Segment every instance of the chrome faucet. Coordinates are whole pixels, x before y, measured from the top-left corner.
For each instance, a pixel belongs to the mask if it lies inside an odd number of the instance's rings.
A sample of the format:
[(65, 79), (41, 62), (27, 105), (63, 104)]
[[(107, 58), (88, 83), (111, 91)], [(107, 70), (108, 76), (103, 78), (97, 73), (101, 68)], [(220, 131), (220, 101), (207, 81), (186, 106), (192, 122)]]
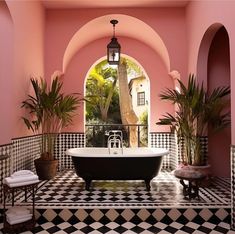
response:
[[(110, 155), (111, 151), (111, 148), (121, 148), (122, 155), (123, 153), (123, 138), (122, 131), (120, 130), (112, 130), (108, 132), (109, 137), (108, 138), (107, 145), (109, 153)], [(117, 154), (117, 151), (115, 151), (114, 154)]]

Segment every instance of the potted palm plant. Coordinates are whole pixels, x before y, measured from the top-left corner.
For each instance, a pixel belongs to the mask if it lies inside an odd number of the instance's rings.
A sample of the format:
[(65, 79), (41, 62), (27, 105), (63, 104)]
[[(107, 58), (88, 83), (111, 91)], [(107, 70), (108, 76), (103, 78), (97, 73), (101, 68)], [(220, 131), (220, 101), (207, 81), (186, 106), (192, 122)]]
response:
[(50, 179), (54, 177), (57, 171), (58, 165), (58, 161), (54, 157), (54, 146), (56, 138), (60, 132), (62, 128), (67, 126), (72, 123), (72, 119), (75, 113), (75, 111), (81, 101), (76, 94), (68, 95), (62, 94), (61, 89), (63, 84), (58, 75), (53, 80), (50, 87), (45, 80), (41, 78), (40, 80), (32, 78), (30, 80), (33, 87), (34, 95), (28, 95), (28, 98), (22, 102), (22, 108), (25, 108), (29, 114), (29, 118), (23, 117), (23, 120), (27, 127), (33, 131), (41, 133), (42, 138), (41, 147), (41, 157), (35, 160), (35, 165), (36, 171), (40, 179), (45, 180)]
[(213, 90), (210, 94), (204, 89), (203, 84), (199, 85), (196, 81), (196, 77), (193, 75), (189, 75), (188, 85), (186, 87), (179, 79), (179, 90), (168, 89), (159, 95), (162, 100), (170, 101), (171, 103), (176, 105), (176, 114), (174, 115), (167, 113), (156, 124), (163, 125), (169, 125), (172, 131), (176, 131), (178, 143), (182, 143), (182, 156), (183, 164), (191, 165), (202, 166), (207, 164), (207, 159), (201, 148), (200, 139), (206, 136), (208, 128), (209, 127), (215, 131), (217, 131), (226, 127), (230, 124), (230, 112), (225, 112), (229, 102), (228, 97), (230, 93), (229, 87), (219, 87)]

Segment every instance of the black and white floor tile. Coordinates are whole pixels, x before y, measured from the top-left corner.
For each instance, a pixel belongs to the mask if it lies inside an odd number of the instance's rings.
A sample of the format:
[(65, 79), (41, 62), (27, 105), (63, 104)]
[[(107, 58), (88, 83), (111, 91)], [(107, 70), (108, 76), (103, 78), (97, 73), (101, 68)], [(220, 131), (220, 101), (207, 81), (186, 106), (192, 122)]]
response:
[[(194, 233), (198, 234), (203, 233), (234, 233), (230, 228), (230, 211), (231, 207), (230, 188), (230, 181), (225, 178), (213, 178), (211, 185), (207, 188), (200, 188), (200, 200), (196, 199), (190, 200), (185, 199), (182, 193), (182, 186), (171, 172), (164, 171), (160, 173), (158, 177), (154, 178), (151, 183), (151, 190), (147, 191), (143, 181), (93, 181), (89, 192), (84, 189), (84, 181), (76, 175), (73, 170), (68, 170), (57, 175), (54, 180), (41, 182), (36, 195), (36, 209), (37, 225), (33, 233), (47, 234), (54, 233), (58, 234), (67, 233), (89, 233), (93, 234), (106, 233), (112, 234), (119, 233), (131, 234), (134, 233), (141, 233), (145, 234), (152, 233)], [(17, 205), (30, 205), (31, 201), (24, 203), (24, 194), (19, 194), (16, 198)], [(32, 232), (27, 231), (23, 234), (31, 234)]]
[(34, 233), (41, 234), (67, 234), (65, 233), (74, 234), (121, 234), (157, 234), (155, 233), (164, 234), (170, 234), (174, 233), (179, 234), (184, 234), (188, 233), (199, 234), (207, 233), (216, 234), (226, 233), (231, 234), (235, 233), (235, 231), (230, 230), (230, 224), (223, 222), (217, 224), (206, 222), (201, 223), (201, 222), (196, 223), (194, 222), (181, 223), (177, 222), (163, 223), (165, 222), (158, 222), (153, 224), (145, 222), (138, 223), (126, 222), (121, 223), (112, 222), (104, 223), (96, 222), (89, 224), (82, 222), (74, 223), (64, 222), (60, 223), (54, 222), (48, 222), (44, 223), (38, 223), (33, 231), (29, 231), (21, 232), (23, 234), (30, 234)]
[[(117, 207), (137, 208), (172, 207), (196, 207), (221, 207), (219, 206), (230, 208), (231, 204), (230, 185), (230, 180), (223, 178), (213, 178), (211, 186), (207, 188), (200, 188), (200, 200), (196, 199), (188, 200), (184, 198), (182, 191), (182, 186), (172, 173), (166, 171), (162, 172), (155, 178), (151, 181), (151, 190), (147, 192), (144, 181), (93, 181), (91, 186), (90, 191), (85, 190), (83, 180), (77, 176), (73, 170), (68, 170), (59, 174), (52, 180), (42, 183), (36, 194), (36, 207), (63, 207), (68, 206), (71, 208), (80, 208), (99, 207), (113, 208)], [(17, 201), (22, 203), (24, 197), (22, 194), (22, 198), (17, 197)]]

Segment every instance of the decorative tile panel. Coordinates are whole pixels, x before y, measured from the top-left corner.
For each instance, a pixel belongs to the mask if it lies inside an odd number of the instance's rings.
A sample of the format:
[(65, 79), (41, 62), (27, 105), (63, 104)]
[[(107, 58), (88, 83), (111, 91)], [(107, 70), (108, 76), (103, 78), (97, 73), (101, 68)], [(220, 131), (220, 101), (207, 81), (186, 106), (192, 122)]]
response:
[(3, 201), (3, 182), (2, 184), (3, 178), (4, 178), (10, 175), (11, 171), (11, 154), (12, 144), (8, 144), (4, 145), (1, 145), (0, 148), (0, 203), (4, 202)]
[(71, 157), (65, 154), (66, 150), (70, 148), (76, 148), (85, 147), (85, 134), (83, 133), (61, 133), (57, 138), (56, 144), (55, 147), (55, 158), (59, 159), (59, 171), (61, 171), (65, 169), (69, 169), (73, 168)]
[(178, 156), (177, 151), (178, 153), (178, 148), (177, 139), (175, 134), (171, 134), (171, 138), (170, 153), (170, 166), (172, 170), (176, 169), (178, 165)]
[(35, 173), (34, 160), (41, 156), (40, 155), (40, 151), (41, 135), (33, 135), (35, 136), (31, 136), (20, 138), (16, 138), (12, 140), (12, 172), (19, 170), (25, 169), (34, 171)]
[(170, 151), (169, 155), (165, 156), (164, 155), (162, 167), (164, 169), (175, 169), (177, 163), (176, 146), (175, 138), (174, 134), (167, 132), (163, 132), (161, 133), (157, 132), (154, 132), (150, 133), (150, 147), (156, 147), (165, 148), (169, 150)]
[[(73, 233), (85, 234), (90, 233), (110, 233), (114, 234), (123, 233), (189, 233), (235, 233), (230, 230), (229, 222), (227, 222), (227, 218), (222, 221), (219, 220), (217, 215), (214, 215), (210, 218), (207, 214), (221, 213), (226, 214), (227, 210), (217, 209), (207, 210), (204, 221), (201, 215), (202, 211), (191, 209), (186, 209), (185, 212), (180, 209), (173, 209), (169, 210), (163, 209), (152, 210), (146, 209), (122, 209), (118, 210), (112, 209), (101, 209), (89, 210), (83, 209), (79, 210), (73, 209), (65, 209), (61, 210), (59, 209), (45, 210), (41, 209), (36, 211), (37, 224), (33, 231), (34, 234)], [(185, 216), (185, 214), (190, 214), (191, 218), (188, 220)], [(0, 224), (0, 228), (2, 228), (3, 224)], [(27, 233), (33, 233), (28, 231)]]
[(105, 208), (95, 209), (71, 209), (67, 208), (65, 213), (65, 209), (37, 209), (36, 217), (39, 223), (47, 221), (53, 222), (57, 222), (59, 218), (59, 220), (63, 221), (76, 223), (83, 222), (87, 224), (98, 222), (110, 222), (125, 223), (123, 222), (137, 223), (146, 222), (150, 224), (160, 222), (168, 223), (175, 222), (182, 223), (189, 222), (193, 222), (197, 223), (198, 219), (202, 222), (212, 222), (216, 220), (219, 222), (223, 221), (225, 222), (229, 222), (230, 216), (230, 210), (223, 208), (215, 208), (207, 209), (206, 211), (202, 208), (170, 208), (136, 209), (125, 209), (121, 208), (117, 209), (109, 209)]

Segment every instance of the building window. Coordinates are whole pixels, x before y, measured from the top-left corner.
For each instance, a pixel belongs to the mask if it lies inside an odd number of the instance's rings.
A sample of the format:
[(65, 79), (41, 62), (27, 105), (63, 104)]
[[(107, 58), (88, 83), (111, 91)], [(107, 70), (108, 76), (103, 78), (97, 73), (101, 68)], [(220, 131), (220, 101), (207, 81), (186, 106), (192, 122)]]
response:
[(137, 95), (137, 105), (140, 106), (145, 105), (145, 92), (138, 92)]

